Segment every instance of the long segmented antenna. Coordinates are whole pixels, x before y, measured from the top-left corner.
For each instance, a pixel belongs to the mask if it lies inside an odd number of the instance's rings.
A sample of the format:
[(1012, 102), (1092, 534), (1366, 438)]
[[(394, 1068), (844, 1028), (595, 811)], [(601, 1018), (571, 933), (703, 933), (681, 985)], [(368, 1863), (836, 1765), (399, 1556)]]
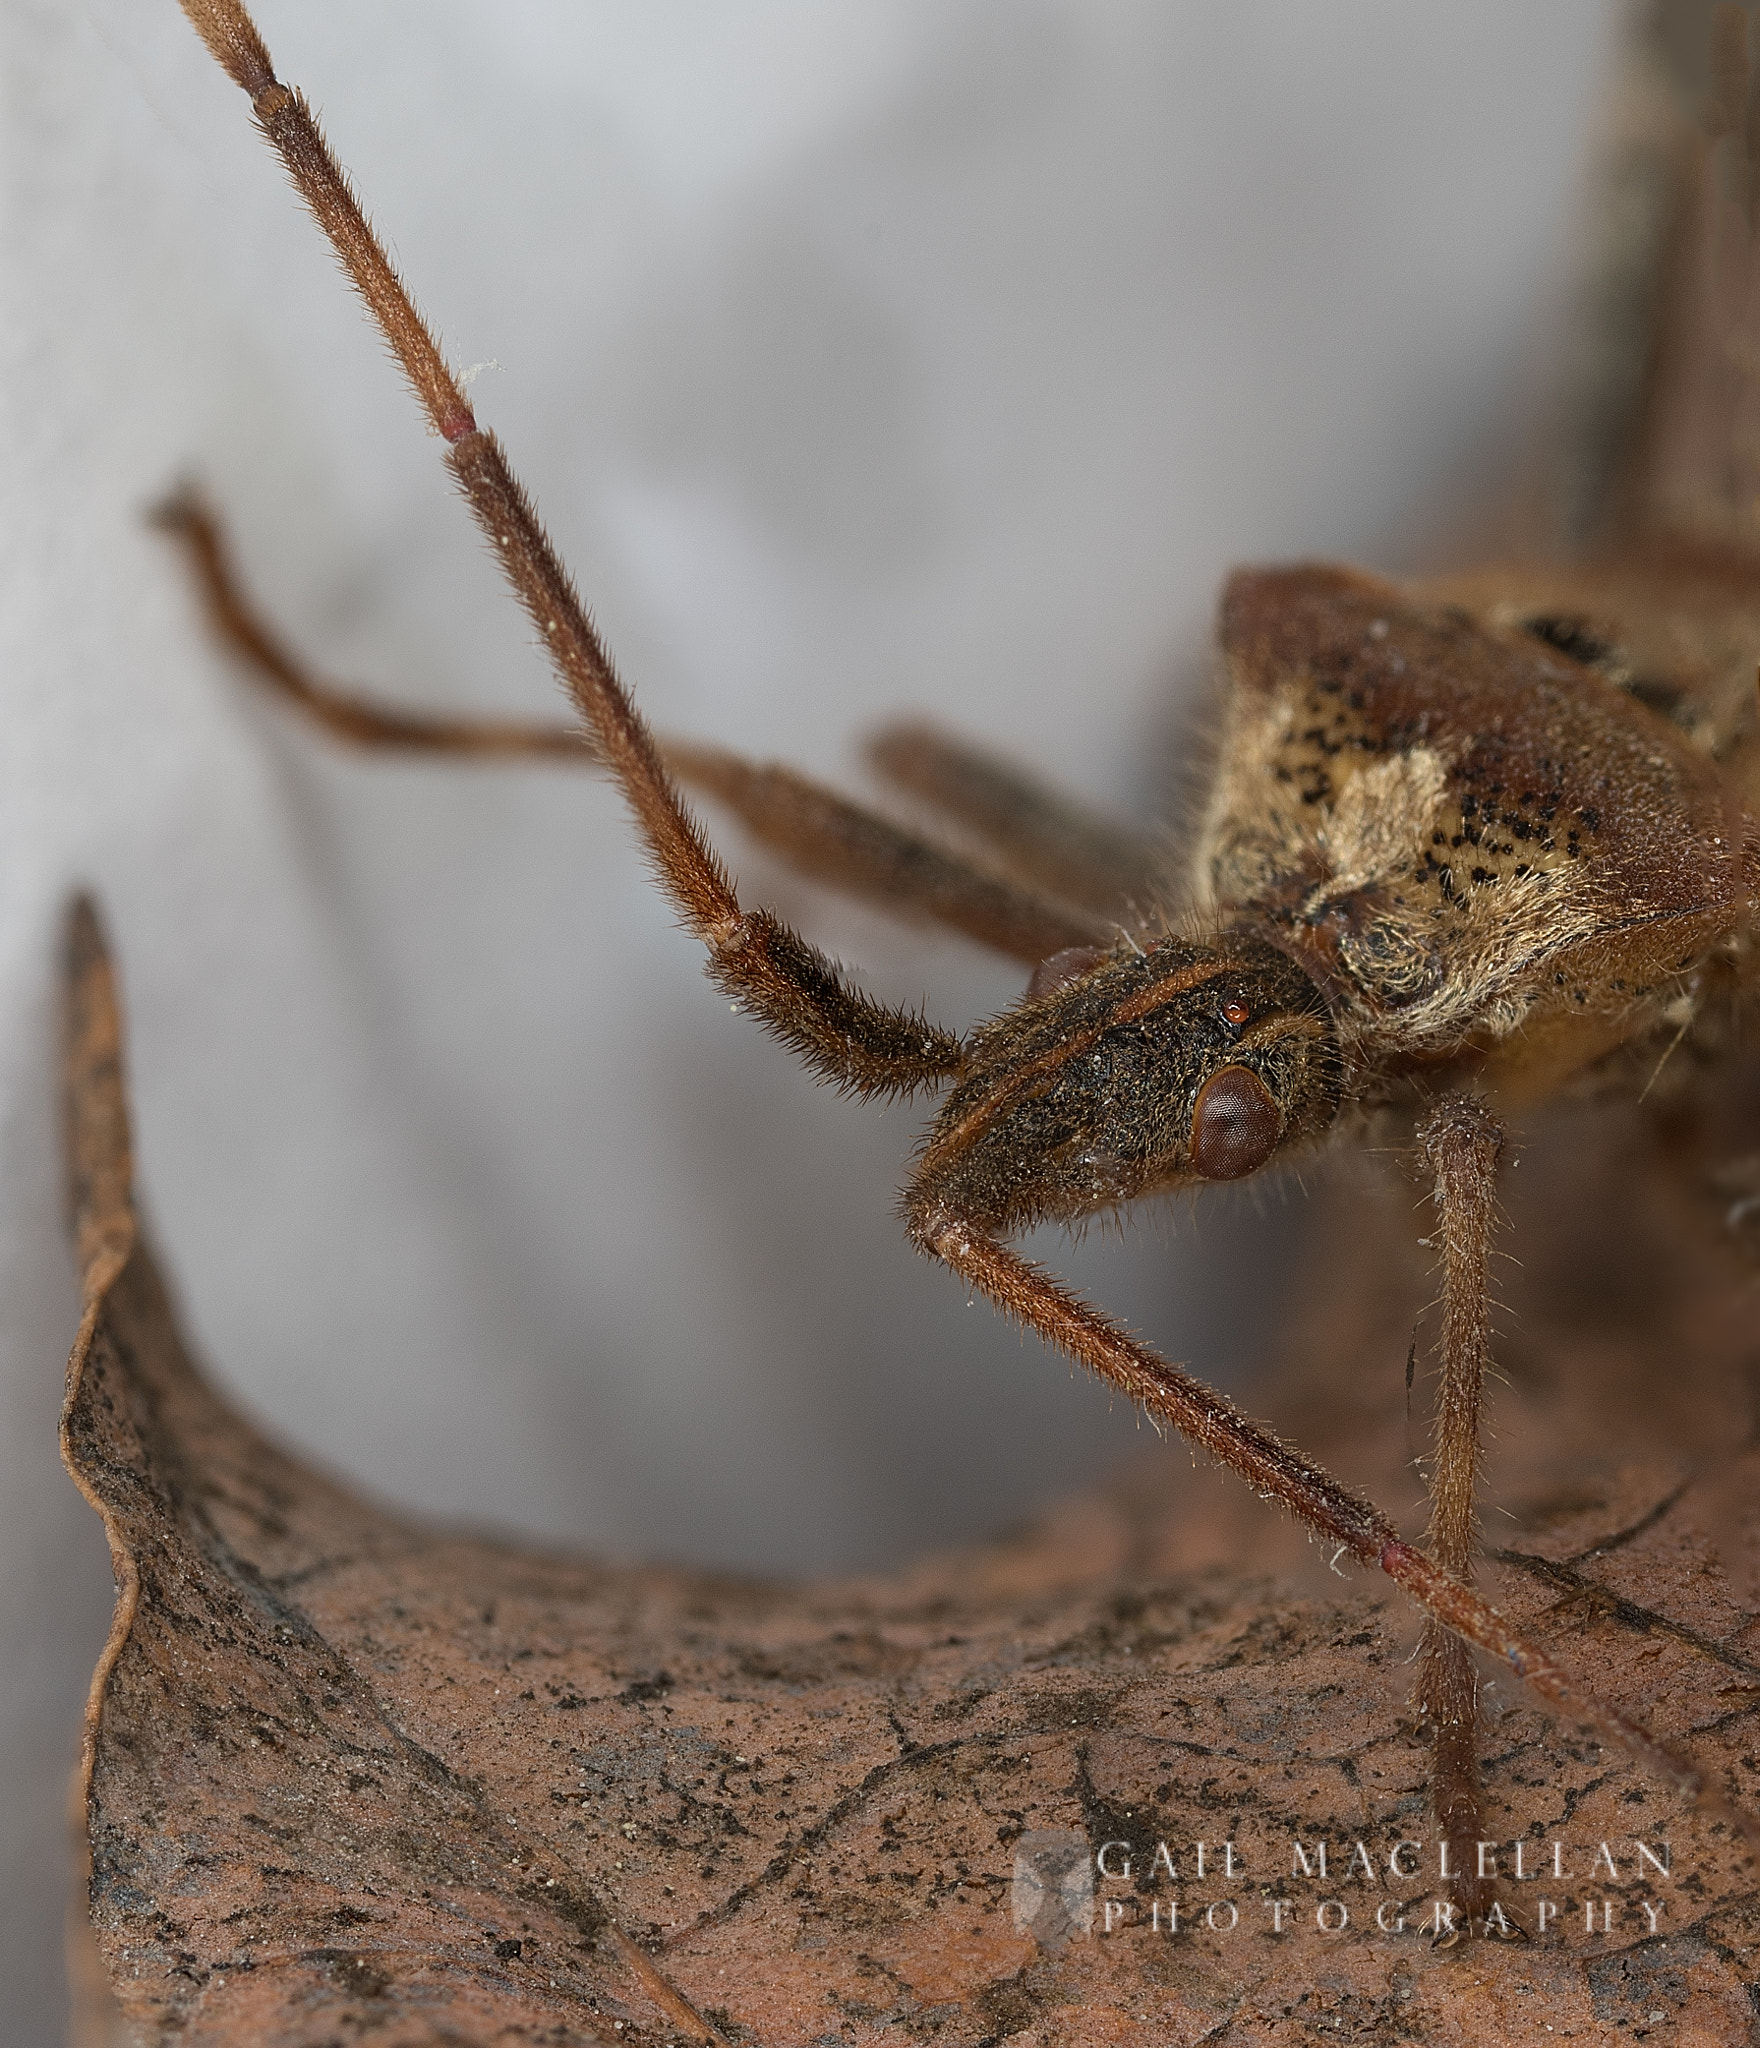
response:
[(478, 427), (471, 405), (375, 236), (351, 187), (330, 152), (302, 95), (277, 79), (264, 43), (245, 9), (233, 0), (184, 0), (184, 10), (228, 75), (248, 94), (259, 122), (402, 366), (432, 424), (448, 445), (447, 461), (635, 817), (660, 881), (690, 931), (709, 947), (711, 978), (821, 1075), (858, 1094), (893, 1095), (936, 1082), (958, 1069), (960, 1042), (914, 1013), (881, 1005), (851, 986), (835, 964), (766, 911), (745, 912), (727, 875), (680, 798), (648, 727), (628, 696), (580, 600), (492, 435)]

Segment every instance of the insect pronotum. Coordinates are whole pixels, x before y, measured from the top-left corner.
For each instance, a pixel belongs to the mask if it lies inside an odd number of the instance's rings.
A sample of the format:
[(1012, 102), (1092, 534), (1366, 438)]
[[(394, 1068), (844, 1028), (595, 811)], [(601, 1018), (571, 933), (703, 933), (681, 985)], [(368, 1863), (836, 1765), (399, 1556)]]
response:
[[(185, 0), (186, 12), (254, 109), (448, 446), (447, 462), (583, 718), (591, 757), (619, 783), (665, 896), (706, 950), (711, 981), (820, 1077), (861, 1096), (941, 1095), (902, 1197), (910, 1241), (1360, 1563), (1385, 1573), (1429, 1616), (1417, 1696), (1436, 1732), (1435, 1803), (1442, 1833), (1466, 1845), (1480, 1832), (1473, 1644), (1759, 1841), (1760, 1823), (1505, 1621), (1471, 1583), (1479, 1381), (1486, 1361), (1488, 1249), (1505, 1115), (1591, 1070), (1643, 1075), (1676, 1038), (1721, 1027), (1751, 971), (1748, 935), (1760, 850), (1740, 779), (1749, 721), (1708, 676), (1705, 717), (1670, 722), (1628, 684), (1682, 569), (1666, 562), (1473, 579), (1412, 592), (1356, 571), (1314, 566), (1238, 574), (1222, 608), (1228, 703), (1218, 771), (1186, 875), (1172, 881), (1151, 844), (1047, 798), (926, 727), (898, 729), (879, 750), (893, 777), (988, 840), (995, 860), (977, 864), (796, 777), (687, 740), (655, 740), (620, 681), (519, 485), (376, 243), (297, 92), (280, 82), (247, 15), (229, 0)], [(1444, 1379), (1428, 1548), (1409, 1542), (1387, 1515), (1013, 1250), (1009, 1240), (1038, 1221), (1073, 1221), (1178, 1187), (1239, 1180), (1318, 1145), (1358, 1111), (1387, 1106), (1414, 1115), (1436, 1187), (1444, 1284)], [(715, 794), (785, 855), (857, 892), (916, 907), (1020, 960), (1033, 971), (1021, 1004), (966, 1037), (872, 997), (781, 920), (741, 898), (679, 794), (679, 783)], [(221, 630), (290, 694), (348, 739), (449, 753), (557, 752), (574, 738), (393, 714), (318, 686), (266, 636), (240, 595), (209, 513), (185, 495), (164, 516), (190, 542)], [(1470, 1914), (1490, 1902), (1489, 1887), (1463, 1877), (1455, 1896)], [(1721, 78), (1735, 96), (1733, 46), (1724, 33)]]

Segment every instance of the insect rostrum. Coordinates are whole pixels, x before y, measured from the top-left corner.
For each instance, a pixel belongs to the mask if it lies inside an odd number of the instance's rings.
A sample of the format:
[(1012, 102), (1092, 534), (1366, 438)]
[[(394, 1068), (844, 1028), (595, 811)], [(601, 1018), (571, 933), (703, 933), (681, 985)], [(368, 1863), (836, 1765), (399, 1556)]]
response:
[[(409, 376), (463, 491), (585, 722), (592, 758), (618, 781), (671, 905), (706, 948), (711, 978), (816, 1073), (861, 1096), (952, 1084), (915, 1165), (904, 1203), (918, 1245), (1353, 1557), (1392, 1576), (1430, 1615), (1422, 1702), (1438, 1730), (1437, 1807), (1450, 1838), (1476, 1830), (1475, 1684), (1459, 1640), (1471, 1641), (1760, 1839), (1760, 1825), (1510, 1629), (1468, 1583), (1490, 1193), (1501, 1139), (1496, 1117), (1591, 1071), (1641, 1073), (1683, 1031), (1714, 1023), (1742, 982), (1760, 846), (1739, 794), (1708, 753), (1578, 656), (1599, 639), (1535, 632), (1471, 592), (1408, 592), (1356, 572), (1311, 567), (1238, 577), (1223, 608), (1229, 720), (1220, 772), (1184, 886), (1193, 908), (1170, 912), (1141, 849), (1116, 862), (1059, 859), (1071, 820), (1015, 821), (1011, 883), (799, 781), (767, 779), (710, 750), (655, 740), (622, 685), (516, 480), (400, 288), (296, 92), (281, 83), (243, 10), (222, 0), (186, 0), (186, 11), (254, 109)], [(1441, 1200), (1447, 1354), (1430, 1555), (1408, 1542), (1385, 1514), (1013, 1252), (1003, 1240), (1033, 1221), (1076, 1219), (1182, 1183), (1238, 1179), (1321, 1140), (1344, 1116), (1390, 1106), (1420, 1117)], [(835, 963), (737, 893), (677, 791), (678, 779), (712, 789), (790, 856), (884, 900), (921, 907), (1036, 964), (1035, 983), (1019, 1008), (965, 1040), (865, 996)], [(294, 693), (364, 740), (466, 751), (509, 745), (337, 706), (300, 684)], [(955, 814), (982, 832), (984, 811), (955, 746), (917, 735)], [(203, 513), (187, 503), (171, 516), (208, 554), (209, 591), (224, 622), (230, 598)]]

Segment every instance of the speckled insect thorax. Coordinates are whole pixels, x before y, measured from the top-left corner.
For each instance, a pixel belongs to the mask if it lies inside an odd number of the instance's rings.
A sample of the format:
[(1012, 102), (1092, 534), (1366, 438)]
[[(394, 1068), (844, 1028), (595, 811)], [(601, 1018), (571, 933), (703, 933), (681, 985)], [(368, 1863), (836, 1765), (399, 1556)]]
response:
[(1192, 887), (1207, 915), (1266, 927), (1311, 971), (1333, 1003), (1345, 1059), (1365, 1082), (1466, 1062), (1511, 1096), (1539, 1095), (1610, 1051), (1682, 1027), (1743, 942), (1760, 862), (1754, 826), (1712, 760), (1666, 719), (1583, 663), (1519, 630), (1500, 631), (1349, 569), (1301, 567), (1236, 575), (1224, 599), (1222, 641), (1230, 690), (1221, 764), (1196, 851)]

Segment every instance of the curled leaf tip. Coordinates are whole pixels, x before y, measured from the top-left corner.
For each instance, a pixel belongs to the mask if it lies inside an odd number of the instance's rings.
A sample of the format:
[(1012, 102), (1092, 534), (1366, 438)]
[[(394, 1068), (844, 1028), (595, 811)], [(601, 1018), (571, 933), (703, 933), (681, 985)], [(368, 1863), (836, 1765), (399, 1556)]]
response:
[(70, 1215), (84, 1296), (89, 1302), (110, 1283), (134, 1244), (130, 1131), (122, 1068), (122, 1029), (120, 1007), (107, 943), (95, 902), (82, 892), (70, 907), (65, 930), (62, 1052), (66, 1151)]

